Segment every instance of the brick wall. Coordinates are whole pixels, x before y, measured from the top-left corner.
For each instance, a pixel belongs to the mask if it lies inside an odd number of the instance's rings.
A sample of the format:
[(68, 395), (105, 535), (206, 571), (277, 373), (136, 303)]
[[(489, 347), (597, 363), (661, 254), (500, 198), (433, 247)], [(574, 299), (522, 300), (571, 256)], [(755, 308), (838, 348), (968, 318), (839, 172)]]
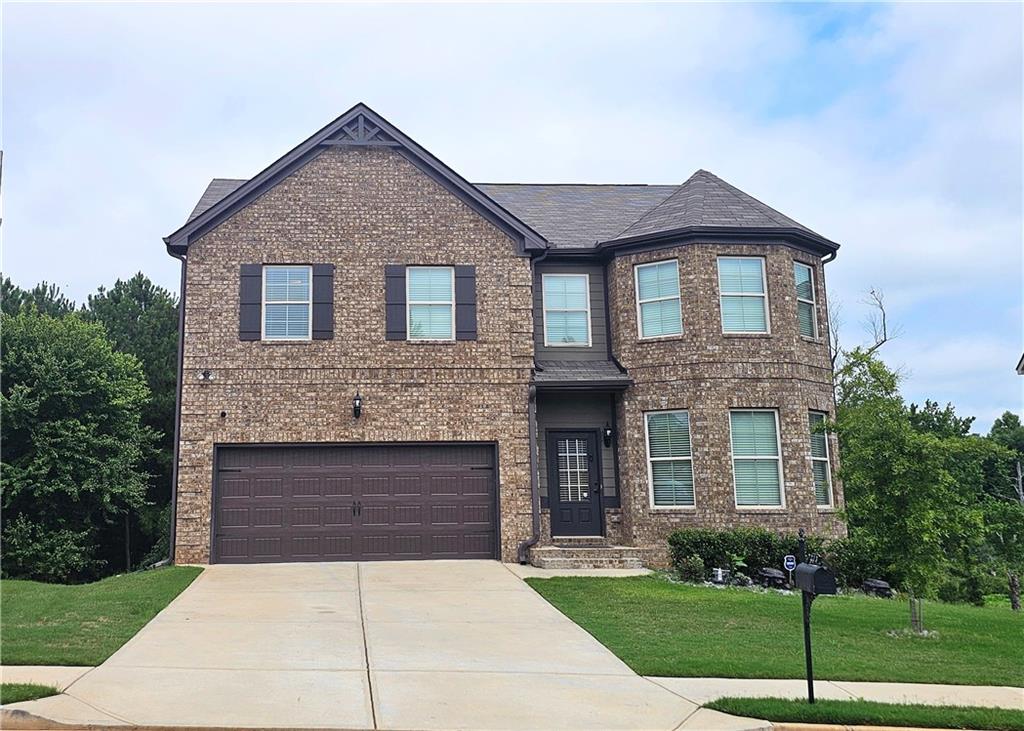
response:
[[(330, 149), (195, 242), (189, 250), (176, 549), (177, 562), (209, 561), (213, 447), (217, 443), (409, 441), (485, 441), (499, 444), (502, 558), (513, 561), (517, 544), (530, 534), (530, 505), (527, 392), (533, 349), (530, 265), (507, 236), (391, 149)], [(238, 340), (239, 266), (245, 263), (335, 263), (334, 340), (297, 343), (242, 342)], [(385, 341), (384, 266), (388, 264), (471, 264), (477, 266), (478, 340), (443, 344)], [(350, 401), (358, 388), (365, 400), (361, 419), (352, 419)], [(212, 383), (199, 383), (202, 369), (213, 370)]]
[[(808, 410), (820, 410), (835, 416), (828, 346), (823, 271), (820, 260), (790, 246), (705, 243), (622, 256), (611, 262), (609, 280), (614, 352), (635, 381), (618, 403), (621, 494), (624, 534), (628, 543), (647, 549), (646, 560), (659, 564), (666, 560), (665, 538), (678, 527), (725, 527), (754, 524), (791, 532), (802, 526), (813, 532), (844, 534), (845, 528), (832, 510), (819, 508), (815, 503), (810, 458)], [(781, 509), (735, 507), (729, 424), (730, 408), (770, 408), (779, 410), (785, 503)], [(690, 417), (696, 506), (691, 509), (652, 509), (649, 497), (643, 415), (645, 410), (688, 409)], [(771, 326), (769, 335), (724, 335), (721, 330), (716, 258), (719, 254), (765, 256)], [(638, 341), (633, 271), (634, 264), (678, 258), (684, 331), (681, 336), (653, 341)], [(808, 340), (799, 336), (792, 266), (794, 259), (814, 266), (820, 339)], [(834, 480), (835, 505), (842, 506), (842, 486)], [(833, 437), (829, 444), (836, 468), (836, 445)]]

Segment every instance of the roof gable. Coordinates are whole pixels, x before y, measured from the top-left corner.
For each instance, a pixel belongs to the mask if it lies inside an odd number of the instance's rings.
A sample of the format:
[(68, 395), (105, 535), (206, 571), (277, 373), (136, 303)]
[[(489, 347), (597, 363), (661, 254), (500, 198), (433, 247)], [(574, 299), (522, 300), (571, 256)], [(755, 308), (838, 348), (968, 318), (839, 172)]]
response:
[(515, 241), (521, 252), (546, 248), (547, 243), (541, 235), (463, 178), (367, 106), (359, 103), (294, 148), (248, 181), (213, 181), (187, 222), (164, 240), (169, 250), (177, 254), (186, 251), (190, 240), (203, 234), (330, 146), (385, 146), (394, 148), (423, 172), (458, 196), (475, 210), (500, 228)]

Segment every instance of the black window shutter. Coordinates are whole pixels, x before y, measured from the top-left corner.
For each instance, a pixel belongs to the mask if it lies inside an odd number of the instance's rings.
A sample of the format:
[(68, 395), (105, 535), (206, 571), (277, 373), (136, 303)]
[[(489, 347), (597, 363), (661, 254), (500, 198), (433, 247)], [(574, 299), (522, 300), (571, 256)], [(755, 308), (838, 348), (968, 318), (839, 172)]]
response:
[(262, 264), (242, 264), (240, 268), (240, 301), (239, 324), (239, 339), (243, 341), (256, 341), (261, 339), (262, 293)]
[(328, 340), (333, 338), (334, 308), (334, 287), (333, 283), (334, 271), (334, 264), (313, 264), (312, 269), (312, 340)]
[(406, 327), (406, 267), (402, 265), (385, 265), (385, 272), (386, 340), (405, 340), (407, 336)]
[(455, 273), (455, 295), (456, 305), (455, 310), (456, 340), (477, 340), (477, 308), (475, 278), (475, 266), (462, 265), (454, 267)]

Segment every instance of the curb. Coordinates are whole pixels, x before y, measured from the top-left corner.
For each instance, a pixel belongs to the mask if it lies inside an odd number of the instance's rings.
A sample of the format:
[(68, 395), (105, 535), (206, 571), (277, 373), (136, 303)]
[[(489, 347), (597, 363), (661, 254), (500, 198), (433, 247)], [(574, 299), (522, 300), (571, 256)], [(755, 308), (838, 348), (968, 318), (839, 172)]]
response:
[(926, 727), (908, 727), (848, 725), (840, 724), (822, 724), (800, 723), (772, 722), (773, 731), (950, 731)]

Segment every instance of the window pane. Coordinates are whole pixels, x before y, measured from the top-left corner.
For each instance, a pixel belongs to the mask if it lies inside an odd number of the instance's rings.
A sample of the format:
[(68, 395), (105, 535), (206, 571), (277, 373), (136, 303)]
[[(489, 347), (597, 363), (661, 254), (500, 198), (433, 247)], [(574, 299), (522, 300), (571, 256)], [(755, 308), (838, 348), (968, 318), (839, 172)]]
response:
[(694, 506), (694, 494), (692, 468), (690, 461), (679, 461), (660, 461), (652, 463), (653, 491), (653, 498), (655, 506)]
[(831, 505), (831, 499), (829, 481), (829, 464), (827, 460), (814, 460), (812, 465), (814, 480), (816, 503), (819, 505)]
[(637, 281), (640, 301), (664, 297), (679, 297), (678, 265), (676, 261), (658, 263), (656, 265), (637, 266)]
[(264, 336), (269, 339), (304, 339), (309, 337), (309, 304), (271, 304), (267, 303), (265, 309)]
[(764, 297), (750, 297), (722, 296), (721, 301), (723, 332), (767, 332), (767, 324), (764, 301)]
[(441, 340), (453, 338), (452, 325), (452, 305), (409, 305), (409, 339)]
[(672, 413), (656, 413), (648, 414), (648, 434), (650, 450), (650, 457), (689, 457), (691, 453), (688, 412), (674, 412)]
[(720, 294), (731, 293), (764, 294), (764, 285), (762, 273), (763, 260), (758, 258), (736, 259), (718, 258)]
[(304, 266), (300, 267), (286, 267), (277, 266), (265, 268), (265, 302), (300, 301), (309, 299), (309, 268)]
[(655, 337), (678, 334), (682, 332), (680, 312), (680, 304), (677, 298), (640, 304), (641, 326), (642, 337)]
[(824, 422), (824, 415), (819, 413), (811, 413), (809, 416), (809, 426), (811, 434), (811, 453), (813, 458), (827, 458), (827, 436), (821, 429)]
[(410, 301), (421, 302), (453, 302), (453, 271), (446, 267), (411, 267), (407, 269), (408, 281), (408, 296)]
[(778, 464), (777, 460), (734, 460), (736, 499), (737, 505), (781, 505), (781, 496)]
[(545, 275), (543, 279), (544, 295), (544, 303), (546, 308), (555, 309), (574, 309), (587, 310), (587, 277), (583, 275)]
[(797, 296), (801, 299), (814, 300), (814, 295), (811, 270), (808, 266), (794, 262), (794, 273)]
[(579, 344), (586, 345), (588, 341), (588, 320), (586, 311), (571, 312), (547, 311), (545, 315), (546, 339), (548, 344)]
[(816, 328), (814, 304), (808, 302), (798, 301), (798, 317), (800, 334), (805, 337), (813, 338), (816, 337)]
[(778, 456), (778, 445), (776, 432), (775, 413), (770, 411), (735, 411), (730, 413), (733, 455), (738, 456)]

